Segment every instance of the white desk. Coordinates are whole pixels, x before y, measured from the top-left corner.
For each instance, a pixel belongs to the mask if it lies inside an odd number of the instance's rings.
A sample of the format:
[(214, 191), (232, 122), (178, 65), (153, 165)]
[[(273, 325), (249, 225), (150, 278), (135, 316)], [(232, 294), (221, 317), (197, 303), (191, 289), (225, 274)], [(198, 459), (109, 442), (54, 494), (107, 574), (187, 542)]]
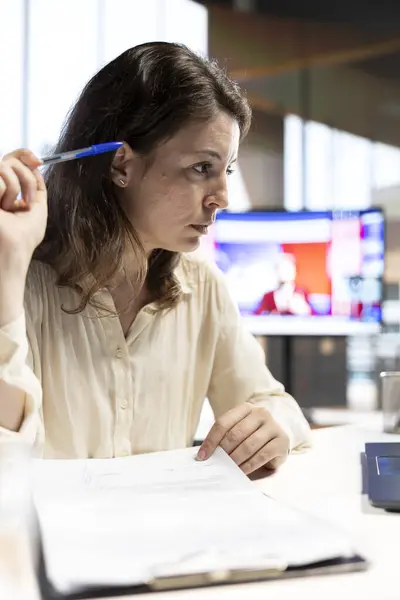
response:
[(315, 445), (313, 451), (306, 454), (292, 456), (277, 474), (256, 482), (257, 486), (270, 495), (334, 522), (349, 532), (360, 551), (371, 560), (372, 564), (368, 572), (343, 575), (332, 575), (309, 578), (174, 592), (141, 596), (144, 600), (161, 600), (165, 599), (184, 600), (242, 600), (246, 598), (265, 600), (269, 598), (275, 600), (348, 600), (352, 597), (356, 600), (396, 600), (400, 599), (399, 562), (400, 532), (400, 516), (373, 509), (366, 504), (360, 494), (361, 486), (361, 475), (359, 455), (367, 441), (400, 441), (400, 437), (390, 436), (352, 426), (317, 430), (313, 432)]
[(366, 428), (372, 431), (379, 431), (383, 429), (383, 416), (382, 411), (375, 410), (371, 411), (360, 411), (348, 408), (334, 407), (322, 407), (318, 408), (312, 408), (308, 410), (314, 424), (318, 426), (332, 426), (353, 425), (359, 427)]
[[(352, 596), (356, 600), (398, 600), (400, 596), (398, 571), (399, 567), (400, 515), (392, 515), (369, 507), (360, 494), (361, 486), (361, 473), (359, 455), (367, 441), (400, 441), (400, 437), (390, 436), (356, 426), (346, 426), (313, 431), (314, 449), (308, 453), (292, 456), (278, 473), (254, 483), (266, 493), (337, 524), (349, 532), (361, 553), (371, 560), (372, 566), (367, 572), (342, 575), (334, 575), (241, 585), (124, 597), (128, 599), (140, 598), (154, 600), (242, 600), (247, 597), (256, 600), (349, 600)], [(24, 600), (35, 596), (23, 594), (18, 600)]]

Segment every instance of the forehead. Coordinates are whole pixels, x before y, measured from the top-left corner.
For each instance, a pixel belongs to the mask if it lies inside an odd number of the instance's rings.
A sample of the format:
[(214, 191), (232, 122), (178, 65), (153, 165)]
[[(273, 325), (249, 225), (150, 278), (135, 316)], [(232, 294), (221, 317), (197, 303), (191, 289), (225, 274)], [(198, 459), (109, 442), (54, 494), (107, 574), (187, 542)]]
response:
[(278, 267), (280, 268), (284, 268), (285, 269), (289, 267), (294, 268), (295, 266), (295, 261), (293, 258), (289, 257), (282, 257), (278, 263)]
[(218, 153), (223, 160), (233, 160), (236, 156), (238, 150), (240, 135), (240, 131), (237, 121), (225, 113), (221, 112), (216, 118), (207, 122), (195, 123), (190, 123), (183, 128), (157, 150), (158, 157), (196, 153), (202, 150), (211, 150)]

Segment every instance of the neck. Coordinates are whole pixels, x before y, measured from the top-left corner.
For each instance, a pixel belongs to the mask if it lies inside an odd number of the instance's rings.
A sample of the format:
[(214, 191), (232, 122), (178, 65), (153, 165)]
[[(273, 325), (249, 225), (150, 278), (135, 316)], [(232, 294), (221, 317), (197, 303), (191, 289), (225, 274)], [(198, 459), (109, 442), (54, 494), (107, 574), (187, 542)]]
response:
[[(119, 289), (126, 289), (131, 294), (135, 291), (135, 295), (138, 293), (143, 285), (141, 281), (143, 273), (136, 254), (131, 246), (128, 246), (125, 251), (120, 268), (118, 269), (110, 283), (109, 287), (110, 291), (115, 291)], [(148, 254), (147, 252), (141, 267), (147, 267)]]

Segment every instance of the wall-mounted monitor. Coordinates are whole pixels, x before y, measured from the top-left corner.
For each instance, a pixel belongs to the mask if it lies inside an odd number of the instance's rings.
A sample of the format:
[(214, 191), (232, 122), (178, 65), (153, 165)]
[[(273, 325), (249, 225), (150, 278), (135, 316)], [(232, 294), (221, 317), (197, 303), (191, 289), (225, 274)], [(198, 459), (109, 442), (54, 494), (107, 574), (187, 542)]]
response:
[(385, 224), (382, 212), (378, 208), (359, 211), (294, 212), (256, 211), (235, 213), (223, 211), (219, 214), (207, 240), (207, 251), (225, 274), (229, 288), (249, 329), (256, 335), (344, 335), (379, 332), (382, 314)]

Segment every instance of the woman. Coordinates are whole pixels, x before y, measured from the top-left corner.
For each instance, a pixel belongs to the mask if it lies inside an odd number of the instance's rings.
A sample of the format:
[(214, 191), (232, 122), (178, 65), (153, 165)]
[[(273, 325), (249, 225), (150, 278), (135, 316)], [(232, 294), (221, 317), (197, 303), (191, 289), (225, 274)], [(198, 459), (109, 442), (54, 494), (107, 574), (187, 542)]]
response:
[(296, 281), (297, 272), (296, 265), (296, 260), (293, 254), (286, 253), (282, 253), (276, 261), (276, 265), (278, 284), (276, 288), (264, 294), (258, 307), (254, 312), (256, 315), (269, 314), (308, 316), (312, 314), (311, 308), (306, 290), (297, 286)]
[(245, 330), (217, 269), (187, 254), (196, 249), (219, 209), (227, 208), (227, 179), (236, 160), (240, 138), (246, 134), (250, 121), (250, 108), (237, 86), (213, 63), (202, 59), (180, 44), (147, 43), (128, 50), (98, 72), (86, 86), (67, 121), (56, 151), (61, 152), (108, 141), (124, 140), (124, 145), (117, 153), (50, 166), (44, 181), (37, 169), (41, 162), (28, 151), (15, 151), (0, 162), (0, 421), (3, 435), (22, 435), (46, 457), (111, 457), (191, 445), (204, 398), (208, 397), (218, 419), (199, 450), (199, 459), (207, 459), (219, 444), (247, 474), (264, 465), (275, 469), (292, 449), (308, 444), (309, 428), (297, 404), (267, 370), (260, 346)]

